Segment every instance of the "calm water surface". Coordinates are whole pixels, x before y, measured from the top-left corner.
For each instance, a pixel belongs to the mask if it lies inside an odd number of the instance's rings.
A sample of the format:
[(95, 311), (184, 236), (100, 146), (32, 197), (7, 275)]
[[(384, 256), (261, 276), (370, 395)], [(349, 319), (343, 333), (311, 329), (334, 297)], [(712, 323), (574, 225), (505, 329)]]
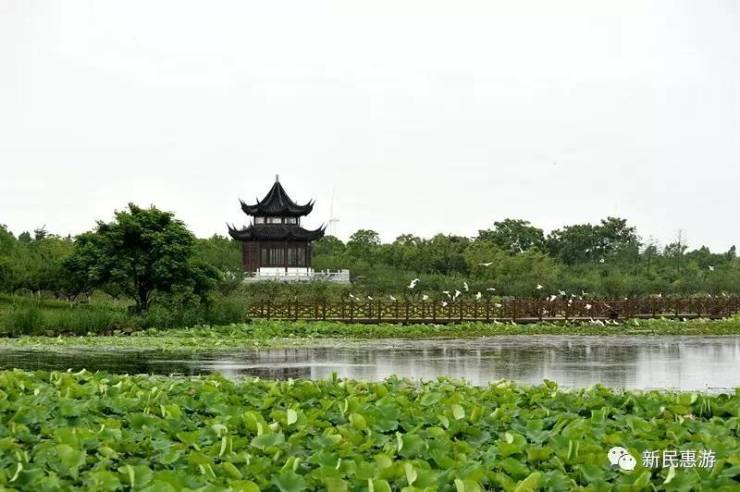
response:
[(556, 380), (563, 387), (583, 387), (598, 383), (621, 389), (671, 388), (685, 390), (722, 391), (740, 387), (740, 336), (714, 337), (675, 337), (517, 336), (454, 340), (381, 340), (325, 346), (198, 354), (185, 356), (145, 351), (102, 351), (89, 348), (50, 353), (28, 350), (0, 349), (0, 368), (98, 370), (134, 374), (144, 373), (193, 375), (219, 372), (229, 377), (256, 376), (267, 378), (328, 378), (334, 371), (341, 377), (363, 380), (381, 380), (391, 375), (427, 380), (442, 376), (464, 379), (478, 385), (504, 378), (527, 383), (540, 383), (544, 379)]

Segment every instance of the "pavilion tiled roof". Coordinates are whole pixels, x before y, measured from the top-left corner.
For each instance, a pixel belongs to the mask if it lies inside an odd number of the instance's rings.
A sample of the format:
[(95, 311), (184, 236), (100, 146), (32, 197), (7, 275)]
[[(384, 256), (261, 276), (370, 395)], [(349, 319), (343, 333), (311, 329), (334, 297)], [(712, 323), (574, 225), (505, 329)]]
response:
[(266, 240), (272, 241), (273, 240), (302, 240), (311, 241), (319, 239), (325, 235), (325, 225), (314, 230), (308, 230), (296, 225), (270, 224), (251, 224), (247, 227), (240, 229), (229, 226), (229, 233), (232, 238), (240, 241), (257, 240), (263, 241)]
[(261, 200), (257, 199), (257, 203), (252, 206), (241, 200), (241, 208), (247, 214), (253, 216), (264, 216), (297, 217), (309, 214), (313, 208), (314, 202), (310, 201), (304, 205), (300, 205), (293, 201), (282, 186), (276, 177), (276, 181), (265, 197)]

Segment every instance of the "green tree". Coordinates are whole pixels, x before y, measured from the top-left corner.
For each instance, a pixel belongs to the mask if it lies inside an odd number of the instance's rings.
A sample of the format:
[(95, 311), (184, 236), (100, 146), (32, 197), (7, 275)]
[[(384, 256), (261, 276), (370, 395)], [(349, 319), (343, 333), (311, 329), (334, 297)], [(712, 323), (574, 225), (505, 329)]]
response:
[(639, 253), (640, 241), (636, 234), (636, 227), (628, 226), (626, 219), (614, 217), (608, 217), (602, 220), (600, 224), (594, 228), (594, 232), (596, 241), (596, 254), (603, 258), (621, 256), (626, 259), (636, 259)]
[(241, 274), (242, 270), (241, 255), (241, 243), (220, 235), (214, 235), (207, 239), (197, 239), (195, 245), (195, 253), (197, 258), (204, 263), (209, 264), (216, 268), (222, 272), (232, 274)]
[(494, 229), (480, 230), (477, 239), (492, 242), (502, 249), (512, 254), (517, 254), (532, 248), (537, 248), (544, 251), (545, 237), (542, 229), (532, 226), (529, 221), (516, 219), (504, 219), (506, 220), (494, 222)]
[(16, 245), (16, 239), (13, 234), (9, 231), (5, 225), (0, 224), (0, 291), (12, 291), (13, 264), (12, 259), (12, 255)]
[(351, 235), (346, 247), (347, 254), (356, 259), (364, 261), (371, 265), (376, 262), (380, 247), (380, 239), (378, 233), (372, 230), (366, 229), (360, 229)]
[(332, 256), (337, 257), (345, 253), (346, 247), (342, 241), (334, 236), (330, 235), (326, 235), (313, 243), (313, 253), (318, 256)]
[(546, 242), (549, 255), (567, 264), (574, 264), (593, 260), (597, 255), (596, 247), (597, 241), (593, 225), (589, 224), (568, 225), (561, 229), (557, 229), (551, 232), (548, 236)]
[[(534, 248), (515, 255), (510, 254), (491, 242), (485, 241), (476, 241), (466, 250), (465, 257), (474, 279), (486, 281), (497, 289), (502, 294), (520, 296), (540, 296), (547, 292), (556, 292), (561, 286), (558, 280), (559, 270), (557, 263), (551, 258)], [(547, 290), (540, 292), (537, 288), (538, 284), (543, 286)]]
[(108, 285), (120, 290), (135, 301), (137, 311), (141, 312), (147, 310), (156, 294), (166, 294), (181, 290), (187, 290), (203, 298), (213, 286), (216, 274), (214, 268), (195, 261), (195, 238), (182, 222), (175, 219), (172, 213), (160, 211), (154, 207), (144, 208), (129, 203), (128, 210), (115, 212), (115, 221), (108, 223), (99, 221), (95, 231), (80, 235), (76, 241), (73, 258), (67, 264), (90, 285), (101, 287)]

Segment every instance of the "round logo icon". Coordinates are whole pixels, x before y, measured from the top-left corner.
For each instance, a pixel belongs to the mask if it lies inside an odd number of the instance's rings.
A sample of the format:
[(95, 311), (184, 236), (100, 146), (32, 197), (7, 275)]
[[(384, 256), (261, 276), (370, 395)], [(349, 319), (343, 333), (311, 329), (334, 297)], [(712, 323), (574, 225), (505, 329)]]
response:
[(636, 465), (636, 460), (629, 453), (625, 448), (619, 447), (614, 447), (609, 450), (608, 455), (609, 462), (613, 466), (617, 466), (621, 469), (627, 471), (635, 470), (634, 469)]

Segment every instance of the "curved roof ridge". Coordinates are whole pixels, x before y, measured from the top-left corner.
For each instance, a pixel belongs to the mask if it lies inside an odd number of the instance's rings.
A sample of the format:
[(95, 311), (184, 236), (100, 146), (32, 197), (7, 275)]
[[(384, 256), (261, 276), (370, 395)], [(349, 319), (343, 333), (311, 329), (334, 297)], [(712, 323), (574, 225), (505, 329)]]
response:
[(325, 235), (326, 225), (322, 224), (319, 228), (312, 230), (305, 229), (299, 226), (289, 225), (259, 225), (251, 224), (241, 229), (237, 229), (231, 225), (228, 225), (229, 235), (233, 238), (239, 240), (304, 240), (311, 241), (319, 239)]
[(268, 192), (261, 200), (257, 198), (257, 203), (253, 205), (246, 204), (243, 200), (240, 200), (242, 210), (248, 215), (271, 216), (292, 216), (296, 217), (300, 216), (307, 215), (313, 210), (314, 201), (312, 200), (303, 205), (298, 204), (292, 200), (283, 187), (277, 178), (276, 181)]

